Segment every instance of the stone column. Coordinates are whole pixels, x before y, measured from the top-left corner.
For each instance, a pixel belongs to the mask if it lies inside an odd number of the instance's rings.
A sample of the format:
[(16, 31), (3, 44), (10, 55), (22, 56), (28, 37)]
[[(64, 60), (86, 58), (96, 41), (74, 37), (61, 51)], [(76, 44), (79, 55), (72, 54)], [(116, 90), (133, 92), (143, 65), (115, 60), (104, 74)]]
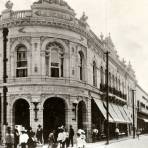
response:
[(41, 65), (40, 63), (41, 67), (41, 75), (44, 76), (46, 75), (46, 70), (45, 57), (45, 51), (41, 51), (40, 55), (41, 57)]
[(39, 75), (40, 75), (40, 70), (41, 72), (40, 67), (40, 60), (41, 62), (40, 57), (40, 38), (36, 37), (33, 37), (32, 40), (32, 75), (36, 75), (34, 76)]
[(77, 108), (77, 104), (76, 107), (76, 116), (75, 118), (75, 113), (73, 109), (74, 109), (73, 103), (76, 99), (77, 100), (78, 97), (76, 96), (70, 96), (70, 98), (69, 111), (68, 109), (69, 114), (68, 119), (69, 117), (68, 122), (69, 120), (68, 124), (68, 128), (69, 130), (69, 126), (72, 125), (73, 128), (75, 133), (74, 138), (74, 144), (76, 141), (76, 135), (78, 128), (78, 124), (77, 126), (78, 121), (77, 123), (78, 119), (77, 118), (78, 112), (77, 114), (78, 109)]

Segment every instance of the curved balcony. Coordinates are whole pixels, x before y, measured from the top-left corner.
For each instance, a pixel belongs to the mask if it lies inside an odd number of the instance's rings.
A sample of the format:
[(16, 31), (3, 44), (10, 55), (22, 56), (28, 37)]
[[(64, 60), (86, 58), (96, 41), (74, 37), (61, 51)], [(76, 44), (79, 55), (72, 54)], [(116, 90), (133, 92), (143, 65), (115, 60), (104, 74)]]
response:
[(31, 17), (32, 15), (32, 11), (30, 10), (23, 10), (21, 11), (13, 11), (11, 14), (11, 18), (14, 19), (22, 19), (27, 17)]
[[(112, 87), (109, 87), (109, 93), (110, 93), (116, 96), (125, 100), (127, 100), (127, 95), (122, 93), (122, 92)], [(100, 84), (100, 89), (102, 92), (106, 92), (106, 85), (104, 84)]]
[[(85, 81), (81, 81), (69, 78), (59, 77), (61, 78), (47, 77), (35, 77), (31, 78), (27, 77), (22, 78), (22, 77), (20, 78), (9, 79), (7, 80), (7, 84), (8, 88), (10, 85), (11, 87), (16, 86), (24, 86), (39, 85), (52, 86), (69, 87), (81, 89), (81, 88), (86, 90), (95, 92), (99, 93), (100, 92), (98, 88), (96, 88), (89, 84)], [(1, 81), (0, 80), (1, 87), (3, 86), (3, 82)]]

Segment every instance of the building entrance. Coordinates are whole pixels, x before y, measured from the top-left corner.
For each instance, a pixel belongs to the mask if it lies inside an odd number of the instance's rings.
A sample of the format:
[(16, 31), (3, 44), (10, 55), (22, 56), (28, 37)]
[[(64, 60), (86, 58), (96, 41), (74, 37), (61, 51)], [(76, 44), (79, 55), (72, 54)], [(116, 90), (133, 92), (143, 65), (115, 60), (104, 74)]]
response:
[(86, 124), (86, 106), (84, 101), (80, 101), (78, 105), (78, 129), (85, 129), (86, 127), (85, 128)]
[(57, 130), (58, 127), (64, 125), (65, 127), (65, 103), (62, 99), (58, 98), (54, 98), (56, 97), (48, 99), (47, 99), (44, 104), (43, 119), (43, 133), (44, 141), (46, 144), (48, 137), (49, 133), (53, 130)]
[(27, 130), (30, 126), (30, 116), (29, 105), (27, 101), (23, 99), (20, 99), (16, 101), (13, 106), (13, 115), (14, 113), (13, 117), (14, 117), (13, 121), (14, 125), (20, 125), (26, 128)]

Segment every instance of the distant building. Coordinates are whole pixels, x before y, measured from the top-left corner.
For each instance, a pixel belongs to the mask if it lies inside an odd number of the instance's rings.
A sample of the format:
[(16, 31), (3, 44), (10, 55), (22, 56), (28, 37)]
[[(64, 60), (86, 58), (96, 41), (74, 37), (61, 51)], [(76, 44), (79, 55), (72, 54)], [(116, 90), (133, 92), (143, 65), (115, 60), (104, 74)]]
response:
[(136, 127), (142, 131), (142, 134), (148, 133), (148, 94), (138, 85), (137, 84), (136, 91), (136, 101), (137, 105), (136, 103), (137, 109), (137, 125)]
[[(136, 81), (135, 74), (130, 63), (126, 64), (124, 60), (120, 61), (110, 35), (107, 38), (102, 35), (98, 38), (92, 31), (87, 23), (87, 17), (84, 13), (80, 19), (76, 19), (74, 10), (63, 0), (59, 1), (40, 1), (34, 2), (30, 10), (15, 11), (11, 10), (13, 5), (9, 0), (6, 5), (6, 9), (2, 13), (0, 20), (0, 79), (3, 80), (3, 47), (2, 28), (7, 26), (9, 30), (7, 54), (8, 61), (7, 64), (8, 83), (7, 104), (7, 121), (9, 126), (20, 125), (27, 129), (30, 125), (35, 131), (40, 123), (44, 129), (44, 137), (46, 141), (48, 135), (51, 130), (55, 129), (59, 126), (63, 125), (69, 129), (69, 125), (73, 125), (75, 131), (80, 128), (84, 129), (87, 134), (87, 139), (90, 140), (92, 133), (92, 129), (96, 128), (99, 130), (100, 138), (104, 138), (106, 134), (106, 100), (105, 93), (106, 89), (105, 84), (106, 81), (105, 74), (106, 65), (105, 52), (110, 51), (109, 58), (109, 108), (110, 136), (113, 137), (115, 128), (118, 125), (120, 132), (127, 135), (131, 134), (132, 128), (132, 91), (130, 90), (136, 89)], [(3, 84), (1, 80), (1, 85), (0, 89), (1, 93)], [(1, 126), (3, 123), (3, 119), (1, 116)], [(3, 111), (0, 115), (3, 116)]]

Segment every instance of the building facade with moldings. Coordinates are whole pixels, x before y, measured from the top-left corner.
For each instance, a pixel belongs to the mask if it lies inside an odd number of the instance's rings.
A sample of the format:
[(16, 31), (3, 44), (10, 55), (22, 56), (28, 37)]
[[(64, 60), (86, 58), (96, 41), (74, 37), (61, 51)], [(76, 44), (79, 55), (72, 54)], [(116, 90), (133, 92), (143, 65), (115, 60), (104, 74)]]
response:
[[(94, 128), (99, 130), (99, 138), (105, 137), (106, 133), (106, 100), (105, 93), (106, 89), (105, 84), (106, 80), (105, 76), (106, 62), (105, 52), (109, 51), (109, 113), (110, 136), (114, 137), (114, 130), (117, 125), (122, 133), (128, 135), (132, 132), (132, 94), (131, 90), (136, 88), (136, 81), (135, 74), (130, 63), (126, 64), (124, 60), (120, 60), (114, 45), (110, 36), (105, 37), (101, 34), (98, 38), (92, 31), (87, 23), (87, 17), (84, 13), (80, 19), (76, 18), (74, 10), (63, 0), (55, 1), (40, 1), (32, 3), (31, 10), (13, 11), (12, 7), (13, 5), (9, 0), (6, 4), (6, 9), (1, 13), (0, 22), (0, 73), (1, 85), (0, 90), (2, 94), (3, 66), (3, 39), (2, 30), (5, 26), (9, 29), (7, 47), (7, 76), (8, 74), (7, 85), (8, 90), (7, 95), (7, 122), (9, 126), (21, 125), (26, 128), (30, 126), (36, 131), (38, 125), (41, 124), (44, 130), (44, 139), (46, 140), (48, 135), (51, 130), (55, 129), (59, 126), (64, 125), (67, 129), (72, 124), (75, 130), (82, 128), (86, 131), (88, 139), (91, 139), (92, 131)], [(1, 126), (3, 123), (3, 119), (1, 116)], [(1, 114), (3, 117), (3, 107)]]

